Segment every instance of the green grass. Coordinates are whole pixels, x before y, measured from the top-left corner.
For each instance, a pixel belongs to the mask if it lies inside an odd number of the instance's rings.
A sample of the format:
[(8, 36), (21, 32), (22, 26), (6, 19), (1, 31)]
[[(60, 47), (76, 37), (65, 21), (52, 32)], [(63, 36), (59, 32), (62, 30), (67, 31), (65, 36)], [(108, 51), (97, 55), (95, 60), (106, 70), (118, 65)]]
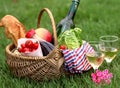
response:
[[(4, 50), (7, 45), (12, 41), (7, 39), (3, 34), (4, 30), (5, 29), (1, 28), (0, 27), (0, 88), (119, 88), (120, 76), (120, 51), (117, 56), (112, 62), (109, 66), (104, 62), (100, 67), (101, 70), (108, 69), (109, 69), (109, 71), (113, 73), (113, 76), (112, 81), (110, 85), (100, 85), (98, 86), (94, 84), (91, 80), (90, 74), (94, 71), (93, 70), (89, 70), (89, 71), (82, 74), (70, 76), (68, 77), (64, 76), (59, 79), (42, 82), (37, 82), (29, 79), (25, 79), (14, 77), (10, 72), (5, 62), (5, 55)], [(120, 37), (120, 22), (119, 18), (120, 14), (120, 0), (81, 0), (80, 4), (75, 17), (75, 21), (76, 27), (80, 27), (82, 30), (82, 38), (87, 41), (90, 40), (98, 40), (98, 38), (102, 35), (111, 34), (116, 35)], [(5, 0), (0, 0), (1, 5), (0, 6), (0, 18), (7, 14), (10, 14), (18, 18), (20, 22), (24, 24), (27, 30), (31, 28), (36, 28), (37, 22), (37, 17), (41, 9), (45, 7), (49, 8), (52, 12), (56, 23), (60, 21), (66, 14), (71, 3), (71, 0), (19, 0), (15, 3), (12, 2), (12, 0), (8, 0), (4, 1)], [(41, 26), (46, 28), (51, 29), (51, 23), (50, 25), (49, 19), (45, 19), (43, 16), (43, 20), (41, 22)]]

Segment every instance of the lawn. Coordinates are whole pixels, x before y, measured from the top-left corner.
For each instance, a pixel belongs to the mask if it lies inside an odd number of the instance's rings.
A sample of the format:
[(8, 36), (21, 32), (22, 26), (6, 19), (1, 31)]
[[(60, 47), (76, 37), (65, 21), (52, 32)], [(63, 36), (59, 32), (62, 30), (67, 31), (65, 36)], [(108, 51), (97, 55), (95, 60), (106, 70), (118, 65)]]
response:
[[(100, 67), (99, 69), (101, 70), (108, 69), (113, 75), (113, 77), (110, 85), (95, 85), (92, 81), (90, 75), (93, 71), (93, 69), (90, 70), (82, 74), (75, 75), (71, 76), (64, 76), (60, 77), (60, 79), (53, 80), (42, 82), (38, 82), (25, 78), (18, 78), (13, 76), (10, 72), (5, 62), (5, 54), (4, 52), (5, 48), (11, 41), (6, 38), (4, 34), (4, 28), (0, 28), (0, 88), (119, 88), (120, 84), (119, 85), (120, 79), (120, 52), (118, 53), (116, 58), (113, 60), (111, 64), (107, 65), (105, 61), (104, 62)], [(119, 18), (120, 14), (120, 0), (81, 0), (80, 4), (78, 9), (74, 20), (76, 27), (78, 27), (82, 29), (82, 36), (81, 34), (82, 39), (87, 40), (85, 41), (92, 40), (98, 40), (101, 35), (107, 35), (105, 34), (113, 35), (117, 35), (120, 39), (120, 22)], [(0, 0), (1, 5), (0, 6), (0, 19), (7, 14), (13, 15), (14, 16), (18, 18), (20, 22), (24, 24), (27, 30), (31, 28), (36, 28), (37, 22), (37, 17), (41, 9), (45, 7), (49, 8), (53, 14), (56, 24), (65, 16), (71, 3), (71, 0), (16, 0), (16, 3), (11, 0)], [(43, 19), (40, 25), (49, 29), (51, 26), (49, 19)], [(120, 42), (119, 45), (120, 47)]]

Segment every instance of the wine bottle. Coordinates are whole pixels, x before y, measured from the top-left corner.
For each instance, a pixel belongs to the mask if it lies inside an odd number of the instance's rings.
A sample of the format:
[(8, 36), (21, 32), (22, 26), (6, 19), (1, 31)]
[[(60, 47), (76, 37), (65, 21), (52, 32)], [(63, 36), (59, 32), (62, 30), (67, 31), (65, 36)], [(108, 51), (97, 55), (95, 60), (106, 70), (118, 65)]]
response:
[(56, 29), (57, 27), (57, 36), (58, 36), (63, 32), (66, 30), (68, 30), (75, 27), (75, 25), (73, 21), (78, 7), (79, 5), (80, 0), (72, 0), (72, 4), (71, 4), (68, 12), (65, 18), (64, 18), (59, 22), (58, 23)]

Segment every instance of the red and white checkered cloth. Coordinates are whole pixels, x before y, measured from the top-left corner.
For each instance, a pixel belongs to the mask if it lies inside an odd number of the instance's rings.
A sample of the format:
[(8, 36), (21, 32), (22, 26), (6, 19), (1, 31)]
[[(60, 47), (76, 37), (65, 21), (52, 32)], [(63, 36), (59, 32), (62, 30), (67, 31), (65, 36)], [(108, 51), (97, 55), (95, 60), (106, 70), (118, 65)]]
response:
[(80, 45), (82, 46), (73, 50), (67, 50), (69, 49), (63, 50), (62, 49), (63, 56), (64, 54), (65, 64), (64, 62), (65, 68), (66, 70), (71, 72), (72, 73), (80, 73), (84, 71), (86, 71), (90, 69), (91, 69), (91, 65), (89, 63), (86, 58), (86, 53), (88, 52), (92, 52), (93, 50), (91, 46), (85, 41), (84, 40), (82, 45)]

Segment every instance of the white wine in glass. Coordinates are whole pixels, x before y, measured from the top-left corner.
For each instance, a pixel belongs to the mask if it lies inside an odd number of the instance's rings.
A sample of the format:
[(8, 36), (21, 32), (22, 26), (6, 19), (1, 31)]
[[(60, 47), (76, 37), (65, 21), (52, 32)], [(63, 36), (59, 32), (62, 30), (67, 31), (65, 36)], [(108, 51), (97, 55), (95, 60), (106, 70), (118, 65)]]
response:
[(101, 64), (103, 63), (104, 59), (104, 55), (99, 49), (99, 43), (96, 41), (90, 41), (89, 44), (91, 45), (92, 49), (91, 48), (92, 51), (91, 52), (86, 54), (87, 59), (89, 63), (90, 63), (94, 70), (98, 69)]
[(93, 68), (95, 70), (99, 68), (99, 67), (102, 63), (104, 59), (104, 54), (100, 52), (96, 52), (94, 53), (88, 53), (86, 54), (87, 58), (87, 59)]
[(118, 37), (116, 36), (111, 35), (107, 35), (105, 36), (101, 36), (100, 39), (100, 49), (105, 55), (105, 59), (107, 63), (109, 63), (116, 57), (118, 50)]

